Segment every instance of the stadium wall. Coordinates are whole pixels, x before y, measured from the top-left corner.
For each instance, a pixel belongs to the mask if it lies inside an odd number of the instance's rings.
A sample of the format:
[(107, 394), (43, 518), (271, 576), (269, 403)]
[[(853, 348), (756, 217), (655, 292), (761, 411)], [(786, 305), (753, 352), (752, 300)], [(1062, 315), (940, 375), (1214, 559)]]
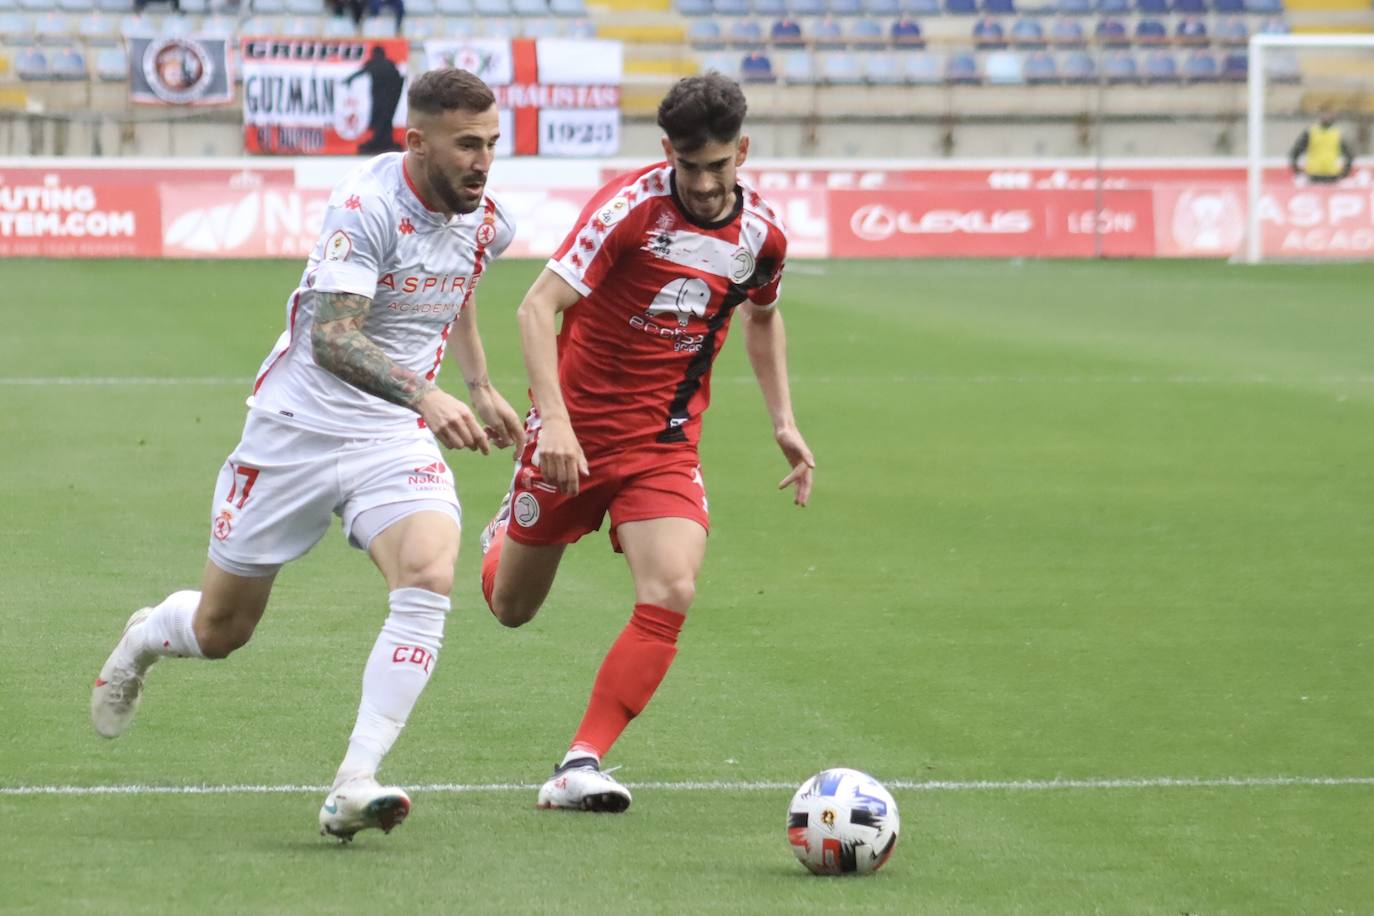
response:
[[(1090, 160), (807, 160), (752, 161), (744, 177), (776, 207), (788, 227), (794, 257), (1232, 257), (1244, 239), (1245, 171), (1242, 160), (1112, 160), (1097, 166)], [(357, 161), (352, 159), (271, 159), (140, 160), (0, 158), (0, 257), (302, 258), (316, 242), (331, 187)], [(1265, 250), (1292, 257), (1374, 256), (1374, 167), (1361, 167), (1341, 186), (1317, 188), (1296, 184), (1277, 160), (1270, 167), (1261, 204)], [(573, 224), (590, 192), (637, 161), (566, 160), (555, 170), (535, 159), (500, 162), (490, 189), (514, 214), (519, 228), (511, 256), (547, 257)]]

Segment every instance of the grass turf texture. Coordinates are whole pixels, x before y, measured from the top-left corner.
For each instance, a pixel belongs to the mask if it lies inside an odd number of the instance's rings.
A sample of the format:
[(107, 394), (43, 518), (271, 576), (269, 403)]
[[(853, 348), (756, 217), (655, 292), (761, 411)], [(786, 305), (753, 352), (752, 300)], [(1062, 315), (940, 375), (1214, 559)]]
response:
[[(1235, 268), (1213, 263), (828, 263), (792, 273), (784, 290), (796, 411), (819, 462), (814, 506), (801, 511), (772, 489), (785, 472), (738, 339), (718, 361), (702, 451), (715, 528), (679, 659), (650, 708), (612, 752), (626, 782), (711, 780), (795, 783), (828, 764), (859, 767), (889, 781), (1140, 777), (1370, 776), (1374, 722), (1369, 558), (1374, 547), (1374, 369), (1369, 266)], [(905, 829), (891, 864), (871, 881), (815, 880), (793, 861), (782, 829), (790, 790), (642, 790), (624, 818), (536, 813), (532, 791), (417, 794), (413, 817), (392, 836), (366, 835), (342, 850), (313, 833), (320, 793), (177, 796), (0, 796), (0, 912), (672, 911), (677, 912), (1361, 912), (1371, 907), (1374, 786), (1353, 786), (895, 793)], [(134, 727), (118, 742), (101, 741), (87, 725), (88, 687), (129, 612), (199, 580), (214, 474), (240, 432), (247, 383), (281, 327), (295, 263), (0, 262), (6, 332), (0, 336), (0, 557), (0, 654), (7, 739), (0, 743), (0, 785), (324, 784), (332, 774), (354, 715), (361, 668), (386, 609), (381, 577), (333, 530), (311, 555), (285, 570), (254, 642), (226, 663), (162, 662)], [(631, 608), (629, 576), (600, 533), (572, 548), (542, 616), (518, 632), (500, 629), (480, 604), (476, 537), (509, 481), (509, 458), (453, 455), (468, 521), (446, 646), (436, 676), (383, 773), (400, 784), (539, 782), (564, 748), (602, 655)], [(494, 379), (519, 410), (525, 405), (512, 310), (539, 265), (511, 261), (484, 277), (479, 310)], [(199, 384), (17, 384), (15, 378), (196, 378)]]

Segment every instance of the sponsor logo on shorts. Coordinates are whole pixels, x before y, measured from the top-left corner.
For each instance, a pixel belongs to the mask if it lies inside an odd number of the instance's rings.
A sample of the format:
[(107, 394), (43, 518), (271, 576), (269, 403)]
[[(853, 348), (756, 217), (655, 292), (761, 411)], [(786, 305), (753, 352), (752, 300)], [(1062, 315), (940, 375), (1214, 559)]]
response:
[(448, 486), (448, 469), (442, 461), (437, 461), (427, 465), (415, 468), (408, 474), (407, 483), (413, 487), (420, 489), (441, 489)]
[(224, 541), (229, 537), (232, 532), (232, 524), (233, 514), (226, 509), (221, 511), (214, 520), (212, 527), (213, 536), (220, 541)]
[(522, 527), (529, 528), (538, 521), (540, 514), (540, 507), (537, 499), (532, 493), (524, 492), (517, 495), (514, 500), (512, 510), (512, 516), (516, 523)]

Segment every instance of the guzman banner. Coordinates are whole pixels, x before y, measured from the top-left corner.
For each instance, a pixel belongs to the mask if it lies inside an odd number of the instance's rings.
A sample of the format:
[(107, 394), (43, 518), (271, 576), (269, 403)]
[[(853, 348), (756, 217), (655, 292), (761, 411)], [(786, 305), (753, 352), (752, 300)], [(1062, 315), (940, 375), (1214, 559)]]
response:
[(128, 38), (128, 53), (130, 98), (134, 103), (160, 105), (221, 105), (233, 102), (233, 82), (229, 67), (226, 36), (201, 36), (161, 37), (133, 35)]
[(335, 39), (243, 38), (242, 47), (245, 148), (249, 153), (290, 154), (372, 155), (402, 148), (406, 115), (405, 93), (409, 51), (406, 39)]
[(616, 155), (620, 144), (620, 103), (624, 51), (619, 41), (559, 39), (428, 40), (425, 44), (427, 67), (455, 66), (477, 74), (491, 87), (497, 98), (502, 136), (497, 155), (526, 155), (592, 157)]

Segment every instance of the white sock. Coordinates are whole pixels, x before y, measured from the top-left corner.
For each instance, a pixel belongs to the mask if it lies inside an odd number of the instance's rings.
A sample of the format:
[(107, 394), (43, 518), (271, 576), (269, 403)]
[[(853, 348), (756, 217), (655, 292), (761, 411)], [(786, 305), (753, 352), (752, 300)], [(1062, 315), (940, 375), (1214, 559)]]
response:
[(599, 768), (600, 760), (600, 756), (594, 751), (586, 747), (574, 745), (565, 755), (559, 766), (562, 767), (572, 760), (589, 757), (595, 760)]
[(420, 588), (400, 588), (389, 594), (390, 612), (374, 645), (363, 675), (362, 695), (355, 727), (350, 737), (348, 751), (336, 775), (335, 786), (354, 776), (374, 774), (401, 731), (433, 671), (443, 639), (444, 625), (451, 603), (448, 597)]
[(139, 629), (142, 635), (142, 644), (139, 648), (142, 655), (156, 657), (170, 656), (179, 657), (205, 658), (193, 632), (193, 619), (200, 602), (201, 592), (192, 590), (183, 590), (171, 594), (161, 603), (154, 608), (153, 612)]

